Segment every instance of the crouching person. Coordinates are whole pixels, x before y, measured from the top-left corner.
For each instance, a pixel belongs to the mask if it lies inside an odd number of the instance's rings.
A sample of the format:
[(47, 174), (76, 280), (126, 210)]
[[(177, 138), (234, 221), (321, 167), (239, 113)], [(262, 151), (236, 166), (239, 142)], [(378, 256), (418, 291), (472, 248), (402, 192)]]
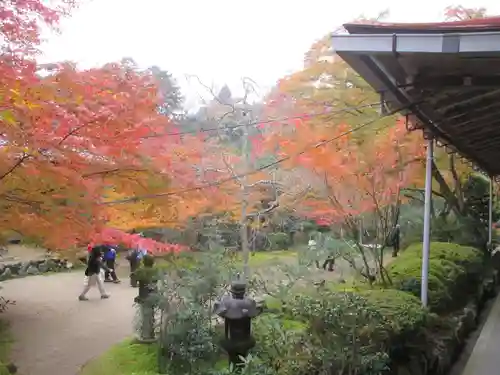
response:
[(108, 268), (109, 269), (105, 271), (105, 277), (104, 282), (107, 282), (120, 283), (120, 281), (117, 276), (115, 271), (116, 261), (116, 250), (114, 247), (110, 246), (106, 246), (106, 250), (104, 254), (104, 259)]

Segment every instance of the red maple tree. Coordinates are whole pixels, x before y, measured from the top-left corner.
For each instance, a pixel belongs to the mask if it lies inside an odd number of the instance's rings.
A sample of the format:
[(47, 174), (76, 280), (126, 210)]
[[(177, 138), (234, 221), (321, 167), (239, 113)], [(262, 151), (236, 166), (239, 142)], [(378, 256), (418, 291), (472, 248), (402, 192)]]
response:
[[(157, 109), (160, 102), (159, 90), (150, 74), (131, 71), (121, 64), (108, 64), (100, 68), (81, 70), (69, 63), (37, 65), (35, 53), (40, 42), (40, 29), (46, 26), (56, 27), (61, 16), (67, 13), (74, 5), (73, 1), (64, 0), (52, 6), (38, 0), (5, 1), (0, 12), (0, 34), (3, 38), (0, 59), (0, 193), (0, 201), (4, 214), (0, 223), (0, 232), (15, 230), (29, 237), (36, 237), (52, 248), (65, 248), (94, 240), (123, 242), (129, 245), (138, 241), (154, 250), (179, 250), (174, 246), (169, 246), (138, 238), (108, 227), (109, 210), (105, 204), (107, 194), (116, 193), (135, 195), (181, 188), (193, 183), (195, 174), (191, 167), (200, 154), (177, 136), (168, 136), (176, 130), (167, 117), (159, 114)], [(176, 211), (179, 200), (165, 199), (155, 203), (170, 211)], [(41, 75), (40, 68), (44, 68), (47, 74)]]
[[(313, 219), (322, 225), (329, 225), (336, 231), (341, 228), (347, 231), (354, 243), (355, 257), (351, 253), (344, 258), (370, 280), (372, 271), (363, 245), (358, 243), (359, 229), (359, 219), (363, 216), (369, 216), (374, 237), (371, 250), (379, 274), (383, 278), (383, 250), (387, 243), (387, 239), (398, 220), (399, 208), (404, 199), (401, 193), (401, 188), (411, 186), (420, 175), (423, 149), (419, 134), (408, 133), (403, 120), (398, 120), (395, 124), (384, 130), (371, 134), (371, 138), (361, 139), (352, 137), (352, 128), (346, 125), (326, 126), (320, 127), (306, 122), (303, 126), (290, 128), (284, 138), (279, 133), (270, 139), (272, 149), (278, 149), (279, 156), (285, 160), (284, 166), (299, 174), (309, 183), (311, 190), (307, 197), (295, 209), (304, 216)], [(355, 264), (360, 261), (362, 263), (360, 268)]]

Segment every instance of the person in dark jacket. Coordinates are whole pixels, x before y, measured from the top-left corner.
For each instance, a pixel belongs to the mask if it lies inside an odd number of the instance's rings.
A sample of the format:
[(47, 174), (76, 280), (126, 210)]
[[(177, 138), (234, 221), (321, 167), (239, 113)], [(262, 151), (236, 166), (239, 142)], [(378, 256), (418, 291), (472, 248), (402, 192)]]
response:
[(333, 272), (334, 271), (335, 263), (335, 259), (334, 257), (329, 255), (323, 263), (322, 268), (324, 269), (322, 270), (327, 270), (327, 266), (329, 272)]
[(105, 277), (104, 282), (109, 282), (120, 283), (120, 281), (117, 276), (115, 271), (116, 259), (116, 249), (112, 246), (106, 246), (106, 250), (104, 254), (104, 260), (106, 264), (106, 266), (110, 269), (105, 271)]
[(400, 250), (400, 239), (401, 235), (400, 230), (400, 226), (401, 225), (397, 224), (394, 229), (392, 233), (391, 242), (393, 249), (392, 253), (392, 257), (397, 257)]
[(105, 291), (103, 282), (101, 276), (101, 269), (108, 271), (112, 271), (104, 263), (102, 258), (103, 252), (107, 249), (103, 246), (96, 246), (92, 248), (88, 258), (87, 265), (85, 272), (84, 288), (82, 292), (79, 296), (79, 301), (87, 301), (88, 299), (86, 295), (93, 285), (97, 285), (98, 288), (101, 295), (101, 299), (106, 299), (110, 297)]

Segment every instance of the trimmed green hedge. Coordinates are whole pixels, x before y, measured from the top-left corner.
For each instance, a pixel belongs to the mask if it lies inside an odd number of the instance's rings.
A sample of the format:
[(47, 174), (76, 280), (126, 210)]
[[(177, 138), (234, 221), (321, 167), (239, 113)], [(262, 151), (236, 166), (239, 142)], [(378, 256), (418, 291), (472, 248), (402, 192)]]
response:
[[(343, 292), (325, 289), (316, 291), (311, 290), (288, 296), (283, 305), (273, 298), (265, 305), (273, 309), (273, 313), (265, 313), (255, 321), (254, 330), (258, 344), (255, 349), (258, 356), (272, 368), (283, 366), (284, 358), (289, 358), (291, 367), (281, 373), (307, 374), (321, 368), (338, 374), (341, 367), (362, 373), (379, 373), (385, 368), (395, 368), (407, 363), (406, 357), (425, 347), (425, 343), (420, 343), (422, 330), (426, 327), (429, 313), (422, 306), (418, 298), (406, 292), (394, 289), (363, 289)], [(357, 347), (354, 351), (353, 341), (355, 337)]]
[(369, 303), (373, 306), (384, 316), (388, 319), (390, 323), (392, 336), (411, 334), (424, 326), (427, 318), (427, 312), (422, 306), (420, 300), (414, 296), (403, 291), (391, 289), (375, 289), (356, 292), (360, 296), (366, 298)]
[[(431, 242), (430, 259), (444, 259), (465, 267), (468, 273), (480, 273), (483, 269), (483, 259), (481, 251), (475, 248), (467, 246), (464, 246), (452, 243), (440, 242)], [(422, 254), (422, 244), (415, 244), (408, 247), (401, 255), (401, 257), (409, 257), (409, 256), (421, 258)]]
[[(471, 294), (476, 292), (484, 269), (482, 252), (474, 248), (450, 243), (431, 242), (429, 269), (429, 306), (433, 312), (444, 313), (452, 311), (465, 305)], [(386, 268), (395, 288), (420, 296), (421, 280), (422, 245), (414, 244), (407, 249)]]

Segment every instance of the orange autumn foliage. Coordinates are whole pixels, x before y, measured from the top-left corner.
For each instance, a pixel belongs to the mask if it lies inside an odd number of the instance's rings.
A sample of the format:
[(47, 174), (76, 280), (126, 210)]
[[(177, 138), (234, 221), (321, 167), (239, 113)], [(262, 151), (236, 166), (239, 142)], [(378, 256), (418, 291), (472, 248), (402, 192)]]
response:
[[(289, 168), (293, 168), (311, 182), (312, 192), (303, 203), (301, 210), (304, 215), (325, 222), (340, 222), (347, 216), (354, 216), (375, 211), (396, 203), (401, 197), (400, 188), (410, 186), (418, 176), (424, 151), (419, 134), (407, 132), (402, 119), (382, 133), (373, 135), (370, 141), (361, 142), (344, 133), (350, 129), (346, 124), (322, 129), (305, 123), (301, 126), (287, 131), (286, 138), (276, 134), (268, 139), (273, 148), (277, 146), (281, 157), (291, 157), (287, 163)], [(302, 150), (308, 150), (302, 154)]]
[[(160, 167), (165, 163), (162, 155), (160, 163), (153, 163), (153, 158), (142, 155), (144, 146), (143, 137), (158, 130), (167, 130), (168, 120), (157, 115), (157, 90), (149, 76), (132, 74), (119, 65), (110, 64), (102, 68), (82, 71), (69, 64), (46, 64), (40, 67), (36, 61), (42, 28), (56, 29), (61, 17), (69, 14), (77, 2), (73, 0), (56, 0), (48, 2), (37, 0), (7, 0), (2, 2), (0, 13), (0, 34), (1, 40), (0, 63), (0, 205), (3, 214), (0, 220), (0, 235), (15, 231), (38, 240), (53, 248), (66, 248), (78, 243), (91, 241), (91, 237), (106, 232), (106, 209), (102, 204), (102, 193), (111, 186), (126, 190), (130, 172), (140, 170), (155, 176), (161, 171), (162, 181), (171, 181), (168, 169)], [(169, 138), (165, 143), (173, 143)]]
[(202, 142), (172, 135), (177, 130), (168, 118), (158, 113), (158, 90), (150, 75), (130, 71), (120, 64), (109, 64), (101, 68), (81, 71), (69, 64), (52, 65), (51, 74), (41, 77), (27, 70), (24, 79), (7, 81), (4, 76), (4, 82), (12, 87), (2, 100), (8, 101), (0, 125), (2, 132), (0, 152), (0, 205), (5, 213), (0, 221), (0, 231), (14, 230), (30, 237), (36, 237), (52, 248), (63, 248), (87, 242), (104, 231), (118, 217), (139, 209), (138, 218), (159, 223), (182, 219), (177, 213), (185, 212), (182, 200), (196, 201), (197, 197), (166, 197), (148, 205), (122, 206), (118, 211), (111, 209), (105, 196), (111, 192), (121, 197), (131, 197), (185, 188), (197, 183), (193, 164), (200, 163)]

